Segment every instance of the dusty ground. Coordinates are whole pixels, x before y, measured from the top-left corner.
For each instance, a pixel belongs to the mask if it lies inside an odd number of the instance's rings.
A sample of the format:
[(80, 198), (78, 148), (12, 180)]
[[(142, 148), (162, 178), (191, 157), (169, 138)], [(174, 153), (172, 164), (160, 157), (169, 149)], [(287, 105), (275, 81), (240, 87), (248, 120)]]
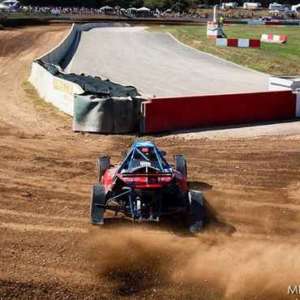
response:
[(211, 217), (211, 222), (204, 233), (194, 238), (176, 234), (171, 229), (130, 227), (122, 222), (105, 230), (99, 230), (89, 225), (89, 187), (95, 180), (94, 162), (99, 153), (110, 153), (114, 162), (120, 158), (120, 151), (135, 138), (130, 136), (111, 136), (75, 134), (71, 132), (71, 120), (51, 107), (41, 104), (29, 86), (23, 83), (28, 75), (31, 60), (57, 43), (66, 32), (67, 28), (62, 26), (26, 28), (0, 32), (0, 104), (0, 299), (110, 299), (114, 298), (209, 299), (296, 299), (287, 295), (288, 284), (300, 284), (299, 234), (300, 214), (300, 135), (290, 136), (287, 131), (286, 137), (267, 136), (259, 138), (240, 138), (186, 140), (182, 137), (158, 137), (153, 139), (168, 152), (170, 157), (177, 152), (187, 155), (190, 168), (190, 176), (193, 186), (205, 189)]

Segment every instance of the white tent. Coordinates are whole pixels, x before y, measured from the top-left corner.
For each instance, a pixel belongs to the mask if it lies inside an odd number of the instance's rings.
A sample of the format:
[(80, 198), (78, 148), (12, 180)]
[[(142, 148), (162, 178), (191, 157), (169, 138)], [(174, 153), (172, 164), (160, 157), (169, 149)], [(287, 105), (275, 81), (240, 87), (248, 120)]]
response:
[(2, 1), (1, 4), (2, 4), (9, 7), (15, 7), (19, 6), (20, 2), (19, 4), (19, 1), (15, 0), (4, 0), (6, 1)]
[(283, 9), (283, 5), (275, 2), (274, 3), (270, 3), (269, 6), (269, 10), (279, 10)]
[(236, 2), (228, 2), (226, 3), (222, 3), (221, 5), (221, 9), (227, 9), (236, 8), (238, 7), (238, 3)]
[(146, 7), (142, 7), (136, 10), (139, 12), (150, 12), (150, 9)]
[(104, 11), (108, 10), (106, 11), (110, 10), (114, 10), (113, 9), (112, 7), (107, 5), (108, 6), (104, 6), (100, 8), (100, 10)]
[(291, 10), (295, 12), (299, 12), (300, 10), (300, 4), (296, 4), (298, 5), (293, 5), (291, 8)]
[(261, 3), (259, 2), (246, 2), (243, 4), (243, 8), (246, 9), (259, 9), (261, 7)]

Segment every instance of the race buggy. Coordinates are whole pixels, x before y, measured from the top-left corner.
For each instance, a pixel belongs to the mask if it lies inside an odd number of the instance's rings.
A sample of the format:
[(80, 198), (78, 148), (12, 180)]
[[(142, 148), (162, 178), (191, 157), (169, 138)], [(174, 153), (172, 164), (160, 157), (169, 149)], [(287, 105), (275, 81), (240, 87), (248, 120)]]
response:
[(187, 179), (187, 166), (186, 161), (183, 155), (175, 155), (175, 166), (171, 166), (164, 158), (166, 153), (157, 148), (154, 143), (147, 141), (137, 141), (131, 147), (128, 152), (124, 154), (124, 159), (119, 165), (115, 166), (111, 165), (109, 156), (101, 156), (97, 161), (97, 167), (98, 183), (92, 187), (91, 198), (91, 206), (90, 215), (92, 224), (104, 225), (104, 214), (107, 209), (115, 212), (115, 216), (120, 212), (134, 221), (141, 222), (150, 221), (158, 222), (164, 216), (178, 214), (187, 220), (189, 231), (196, 232), (203, 228), (204, 212), (203, 198), (201, 192), (189, 190)]

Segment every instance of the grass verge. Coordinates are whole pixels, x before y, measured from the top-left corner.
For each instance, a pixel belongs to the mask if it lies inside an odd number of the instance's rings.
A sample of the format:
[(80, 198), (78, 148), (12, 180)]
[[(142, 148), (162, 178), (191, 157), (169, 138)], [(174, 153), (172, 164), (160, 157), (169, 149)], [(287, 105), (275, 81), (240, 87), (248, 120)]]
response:
[(27, 97), (25, 98), (29, 99), (35, 108), (35, 109), (41, 113), (49, 114), (53, 117), (57, 117), (65, 121), (69, 121), (70, 120), (70, 116), (61, 111), (52, 104), (48, 102), (47, 102), (39, 96), (37, 92), (33, 86), (29, 81), (25, 81), (22, 83), (22, 87), (25, 92)]
[(232, 25), (225, 25), (224, 30), (228, 38), (260, 38), (262, 33), (286, 34), (288, 37), (288, 42), (285, 44), (272, 44), (262, 43), (261, 49), (242, 48), (215, 47), (215, 41), (207, 39), (206, 32), (206, 26), (154, 26), (149, 30), (168, 32), (182, 42), (196, 49), (207, 52), (238, 64), (260, 71), (274, 75), (300, 75), (300, 28), (295, 26), (266, 26)]

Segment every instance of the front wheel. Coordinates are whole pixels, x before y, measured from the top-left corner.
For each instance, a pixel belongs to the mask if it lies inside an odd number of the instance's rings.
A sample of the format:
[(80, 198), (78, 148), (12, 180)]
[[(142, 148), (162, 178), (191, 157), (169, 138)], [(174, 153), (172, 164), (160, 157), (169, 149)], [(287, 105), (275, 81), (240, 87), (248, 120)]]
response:
[(99, 184), (95, 184), (92, 188), (91, 192), (90, 207), (90, 216), (91, 224), (98, 225), (96, 224), (100, 225), (104, 224), (104, 214), (105, 210), (106, 198), (105, 191), (103, 186)]

